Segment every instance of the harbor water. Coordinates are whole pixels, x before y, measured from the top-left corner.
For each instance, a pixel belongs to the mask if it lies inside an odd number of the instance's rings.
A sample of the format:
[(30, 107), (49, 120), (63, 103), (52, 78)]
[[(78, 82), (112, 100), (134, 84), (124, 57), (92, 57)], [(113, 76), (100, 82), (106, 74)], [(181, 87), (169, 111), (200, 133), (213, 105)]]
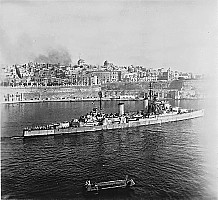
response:
[[(217, 175), (218, 142), (216, 130), (213, 125), (215, 121), (212, 108), (208, 107), (204, 100), (183, 100), (170, 102), (173, 104), (184, 108), (205, 109), (205, 116), (201, 118), (154, 125), (123, 129), (92, 132), (87, 133), (27, 138), (22, 138), (22, 128), (29, 126), (44, 125), (56, 122), (68, 121), (86, 113), (99, 106), (99, 102), (52, 102), (9, 104), (1, 104), (1, 192), (2, 198), (15, 199), (217, 199), (218, 173)], [(132, 190), (125, 192), (116, 191), (90, 196), (86, 196), (83, 190), (83, 186), (86, 180), (96, 182), (120, 179), (124, 179), (126, 174), (135, 181), (136, 185)], [(106, 101), (101, 104), (106, 113), (118, 112), (118, 101)], [(142, 101), (125, 101), (125, 111), (132, 111), (141, 110), (143, 106)]]

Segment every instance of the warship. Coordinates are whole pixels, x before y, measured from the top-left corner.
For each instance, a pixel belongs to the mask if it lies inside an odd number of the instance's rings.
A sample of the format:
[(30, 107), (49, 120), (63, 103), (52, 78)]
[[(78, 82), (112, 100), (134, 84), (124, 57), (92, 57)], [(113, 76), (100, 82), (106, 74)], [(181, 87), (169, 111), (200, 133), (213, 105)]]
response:
[(142, 126), (146, 126), (154, 124), (159, 124), (179, 121), (191, 119), (201, 117), (205, 114), (203, 109), (200, 110), (186, 109), (178, 107), (172, 107), (168, 102), (164, 101), (158, 101), (156, 96), (152, 94), (152, 89), (150, 83), (149, 91), (149, 95), (145, 95), (143, 102), (143, 109), (139, 111), (133, 112), (125, 112), (124, 103), (118, 103), (118, 112), (109, 114), (103, 112), (102, 107), (102, 91), (99, 92), (100, 104), (100, 109), (95, 108), (90, 112), (83, 116), (81, 116), (77, 119), (72, 119), (69, 121), (67, 121), (40, 126), (24, 128), (23, 133), (23, 137), (44, 136), (52, 135), (69, 134), (76, 134), (90, 132), (110, 130), (117, 129), (121, 129)]

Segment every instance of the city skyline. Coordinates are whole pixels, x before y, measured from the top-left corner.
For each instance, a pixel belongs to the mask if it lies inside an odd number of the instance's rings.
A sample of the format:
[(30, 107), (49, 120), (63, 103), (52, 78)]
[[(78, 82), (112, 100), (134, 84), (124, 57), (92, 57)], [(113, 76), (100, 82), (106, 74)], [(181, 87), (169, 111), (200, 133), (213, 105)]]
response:
[(0, 30), (1, 52), (0, 56), (1, 64), (7, 64), (24, 63), (34, 59), (41, 54), (46, 56), (49, 50), (54, 49), (65, 49), (71, 56), (72, 62), (76, 63), (79, 57), (83, 58), (87, 63), (102, 65), (105, 59), (117, 65), (139, 65), (155, 67), (171, 67), (175, 70), (184, 71), (191, 71), (195, 73), (207, 73), (215, 67), (215, 45), (216, 1), (179, 1), (175, 0), (159, 1), (106, 1), (102, 2), (98, 1), (41, 1), (39, 2), (26, 0), (17, 2), (9, 1), (1, 1), (1, 23)]

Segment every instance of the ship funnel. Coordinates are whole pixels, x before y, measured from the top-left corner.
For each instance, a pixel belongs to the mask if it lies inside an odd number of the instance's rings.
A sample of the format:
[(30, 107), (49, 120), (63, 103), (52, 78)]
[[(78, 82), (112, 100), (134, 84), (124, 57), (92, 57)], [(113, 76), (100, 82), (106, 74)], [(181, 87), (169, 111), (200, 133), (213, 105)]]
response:
[(120, 103), (118, 104), (119, 108), (119, 115), (124, 115), (124, 103)]
[(144, 109), (147, 109), (148, 107), (148, 99), (144, 99)]
[(147, 93), (145, 93), (144, 100), (143, 102), (144, 108), (143, 107), (144, 111), (148, 112), (146, 111), (148, 111), (148, 107), (149, 101), (148, 100)]

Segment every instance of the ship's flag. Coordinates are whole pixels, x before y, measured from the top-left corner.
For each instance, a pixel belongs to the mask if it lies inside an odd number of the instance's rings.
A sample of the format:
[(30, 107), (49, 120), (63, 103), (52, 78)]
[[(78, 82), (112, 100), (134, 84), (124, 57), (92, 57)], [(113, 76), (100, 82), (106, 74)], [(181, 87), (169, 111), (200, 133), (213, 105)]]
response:
[(19, 68), (15, 65), (16, 72), (19, 78), (22, 78)]

